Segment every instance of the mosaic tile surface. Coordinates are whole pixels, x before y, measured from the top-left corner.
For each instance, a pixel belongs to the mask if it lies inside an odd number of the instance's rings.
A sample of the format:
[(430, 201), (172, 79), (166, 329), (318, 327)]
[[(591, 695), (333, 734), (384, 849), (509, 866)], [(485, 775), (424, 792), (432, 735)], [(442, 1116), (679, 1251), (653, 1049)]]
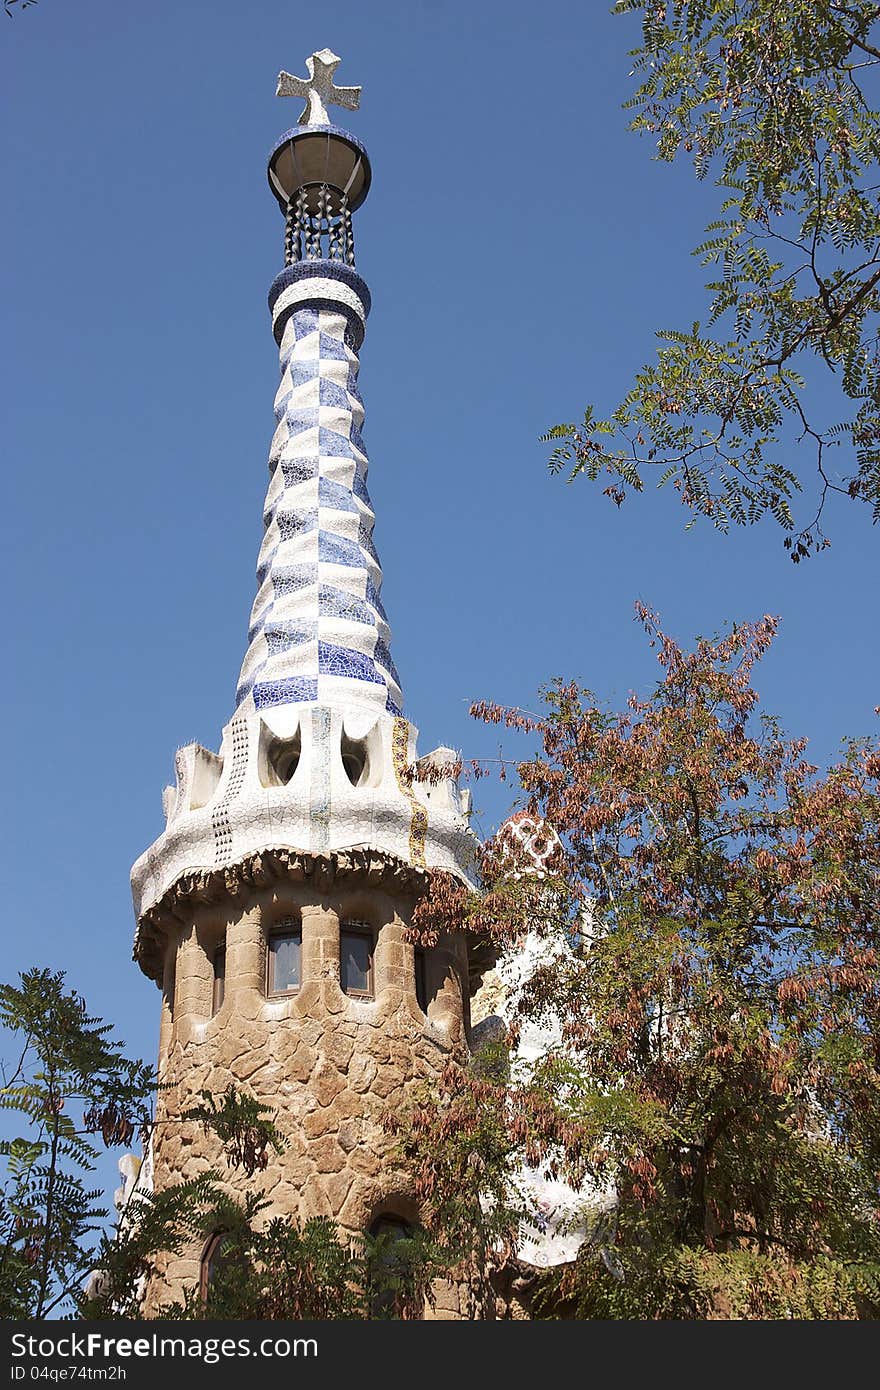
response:
[(368, 460), (361, 432), (364, 410), (357, 384), (359, 363), (350, 332), (353, 311), (363, 325), (369, 296), (353, 288), (363, 283), (350, 270), (339, 276), (333, 266), (323, 276), (285, 274), (286, 284), (270, 300), (280, 337), (281, 380), (275, 400), (276, 428), (270, 452), (270, 481), (263, 513), (265, 531), (257, 566), (258, 588), (251, 615), (248, 646), (238, 683), (236, 705), (243, 712), (303, 701), (332, 702), (342, 697), (398, 716), (402, 702), (398, 675), (390, 651), (390, 630), (380, 599), (382, 572), (372, 537), (374, 517), (367, 487)]
[[(458, 789), (452, 782), (424, 787), (408, 783), (404, 770), (416, 760), (416, 729), (401, 715), (401, 689), (390, 648), (391, 634), (381, 597), (382, 571), (373, 541), (374, 516), (367, 486), (368, 461), (361, 432), (364, 412), (357, 384), (358, 356), (370, 299), (366, 285), (352, 268), (329, 262), (307, 262), (284, 269), (269, 295), (282, 376), (275, 400), (276, 428), (270, 448), (270, 480), (263, 511), (264, 534), (257, 565), (257, 586), (233, 714), (217, 754), (193, 744), (180, 750), (175, 761), (176, 786), (165, 793), (166, 828), (131, 870), (135, 911), (139, 921), (182, 877), (195, 872), (226, 868), (272, 847), (324, 855), (364, 846), (416, 867), (442, 868), (469, 882), (473, 869), (475, 840)], [(284, 780), (273, 774), (267, 749), (291, 747), (300, 739), (296, 770)], [(363, 757), (362, 774), (352, 782), (344, 761), (354, 745)]]

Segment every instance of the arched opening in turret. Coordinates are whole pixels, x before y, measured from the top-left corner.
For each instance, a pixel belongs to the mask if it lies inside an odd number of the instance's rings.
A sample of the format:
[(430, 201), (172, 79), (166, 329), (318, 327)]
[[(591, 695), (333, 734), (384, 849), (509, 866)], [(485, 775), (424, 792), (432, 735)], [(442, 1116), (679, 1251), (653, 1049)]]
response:
[(354, 718), (344, 720), (340, 741), (340, 755), (347, 779), (356, 788), (375, 787), (382, 783), (384, 764), (382, 734), (377, 722), (366, 728), (362, 719)]
[(370, 776), (370, 763), (369, 752), (366, 741), (362, 740), (355, 741), (349, 738), (343, 733), (341, 743), (341, 753), (343, 766), (349, 781), (355, 787), (368, 785)]
[(298, 767), (301, 754), (301, 746), (299, 736), (292, 742), (280, 745), (274, 752), (274, 766), (280, 782), (286, 785), (290, 782)]
[(259, 765), (260, 779), (263, 786), (284, 786), (291, 782), (300, 764), (302, 749), (301, 734), (299, 726), (290, 738), (276, 738), (264, 724), (261, 732)]

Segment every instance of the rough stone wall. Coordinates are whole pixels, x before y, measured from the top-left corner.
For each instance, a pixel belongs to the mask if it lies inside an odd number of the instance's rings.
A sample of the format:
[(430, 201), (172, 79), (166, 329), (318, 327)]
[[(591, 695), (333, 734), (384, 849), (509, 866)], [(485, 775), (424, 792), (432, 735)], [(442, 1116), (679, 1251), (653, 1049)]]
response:
[[(427, 1016), (416, 999), (414, 948), (404, 939), (413, 896), (345, 882), (322, 891), (310, 880), (276, 883), (192, 908), (188, 920), (169, 928), (160, 1037), (160, 1077), (167, 1087), (160, 1094), (155, 1149), (155, 1186), (159, 1188), (214, 1168), (229, 1175), (229, 1189), (258, 1188), (270, 1201), (264, 1220), (281, 1213), (301, 1221), (318, 1214), (332, 1217), (344, 1232), (364, 1232), (379, 1214), (394, 1214), (415, 1222), (420, 1217), (405, 1175), (395, 1168), (384, 1117), (402, 1107), (413, 1084), (437, 1075), (450, 1055), (467, 1057), (467, 955), (463, 938), (447, 938), (426, 952)], [(273, 1111), (288, 1148), (250, 1179), (227, 1168), (215, 1141), (194, 1124), (183, 1125), (174, 1120), (204, 1089), (220, 1093), (231, 1081), (245, 1088)], [(366, 922), (375, 932), (373, 999), (348, 997), (339, 986), (339, 929), (342, 921)], [(301, 987), (295, 995), (270, 999), (266, 993), (266, 943), (270, 932), (291, 917), (302, 921)], [(195, 1246), (164, 1264), (148, 1293), (147, 1312), (198, 1284), (202, 1250)], [(226, 941), (225, 998), (212, 1017), (213, 953)], [(433, 1317), (462, 1317), (459, 1290), (438, 1287)]]

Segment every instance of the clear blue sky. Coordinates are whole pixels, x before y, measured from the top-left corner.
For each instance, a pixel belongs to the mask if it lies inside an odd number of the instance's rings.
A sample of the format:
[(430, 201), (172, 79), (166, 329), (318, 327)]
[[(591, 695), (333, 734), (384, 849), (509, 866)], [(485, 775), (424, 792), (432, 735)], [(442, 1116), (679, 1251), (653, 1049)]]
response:
[[(328, 45), (344, 57), (337, 81), (364, 84), (361, 112), (343, 117), (370, 149), (375, 184), (356, 222), (358, 262), (374, 304), (361, 359), (376, 536), (407, 715), (421, 728), (421, 752), (446, 741), (470, 756), (493, 754), (498, 735), (469, 721), (468, 701), (481, 697), (533, 707), (538, 687), (557, 673), (581, 681), (612, 702), (651, 684), (658, 668), (631, 614), (636, 597), (656, 606), (679, 639), (770, 611), (783, 617), (782, 633), (757, 678), (766, 706), (810, 740), (815, 760), (834, 758), (842, 736), (875, 728), (877, 532), (854, 506), (831, 506), (832, 551), (793, 568), (772, 525), (724, 539), (704, 525), (689, 533), (672, 494), (650, 494), (616, 511), (598, 489), (549, 478), (538, 434), (588, 401), (613, 406), (662, 325), (687, 325), (703, 313), (700, 267), (688, 256), (714, 206), (712, 190), (653, 160), (650, 144), (626, 132), (629, 59), (637, 26), (582, 0), (372, 0), (296, 6), (276, 0), (45, 0), (1, 23), (4, 219), (0, 222), (5, 404), (3, 775), (4, 978), (34, 963), (64, 968), (95, 1011), (117, 1022), (133, 1051), (155, 1055), (160, 996), (131, 963), (130, 864), (162, 829), (161, 798), (177, 746), (195, 738), (215, 749), (232, 704), (253, 594), (278, 361), (264, 296), (282, 261), (282, 221), (265, 182), (265, 158), (276, 136), (296, 121), (300, 104), (273, 97), (279, 67), (302, 73), (307, 54)], [(509, 788), (477, 785), (480, 828), (487, 834), (509, 809)]]

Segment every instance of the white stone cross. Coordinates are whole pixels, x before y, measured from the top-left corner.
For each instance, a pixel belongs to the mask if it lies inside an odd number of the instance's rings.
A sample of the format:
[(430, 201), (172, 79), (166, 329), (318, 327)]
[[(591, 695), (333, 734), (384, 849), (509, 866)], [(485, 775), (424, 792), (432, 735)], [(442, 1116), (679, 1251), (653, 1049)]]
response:
[(308, 102), (299, 119), (299, 125), (330, 125), (330, 119), (326, 108), (328, 104), (335, 104), (350, 110), (356, 110), (359, 106), (361, 87), (336, 87), (333, 82), (333, 75), (341, 59), (328, 48), (311, 55), (306, 61), (309, 79), (305, 80), (284, 71), (279, 73), (276, 95), (301, 97)]

